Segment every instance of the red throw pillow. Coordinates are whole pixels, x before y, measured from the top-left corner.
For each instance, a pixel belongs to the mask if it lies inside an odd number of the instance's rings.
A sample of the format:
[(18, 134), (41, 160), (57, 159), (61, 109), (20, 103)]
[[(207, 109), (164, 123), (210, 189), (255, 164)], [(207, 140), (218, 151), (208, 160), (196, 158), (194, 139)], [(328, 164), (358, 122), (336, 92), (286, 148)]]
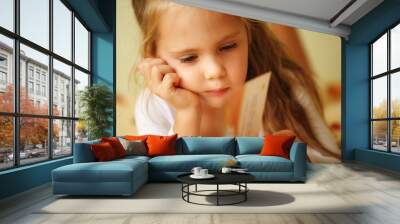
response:
[(265, 156), (278, 156), (283, 157), (289, 159), (291, 145), (292, 145), (296, 137), (292, 135), (268, 135), (264, 137), (264, 144), (262, 149), (260, 153), (260, 155)]
[(176, 154), (176, 150), (175, 145), (177, 137), (177, 134), (170, 136), (160, 136), (152, 135), (148, 136), (146, 141), (148, 149), (148, 156), (155, 157), (153, 156), (170, 155), (174, 155)]
[(124, 157), (126, 156), (126, 152), (123, 146), (120, 142), (118, 138), (116, 137), (103, 137), (101, 140), (101, 142), (106, 142), (110, 143), (110, 144), (114, 150), (117, 157), (118, 158)]
[(91, 145), (91, 149), (96, 159), (96, 160), (101, 162), (103, 161), (107, 161), (112, 160), (117, 158), (117, 157), (114, 150), (112, 146), (109, 142), (104, 142), (97, 144), (93, 144)]

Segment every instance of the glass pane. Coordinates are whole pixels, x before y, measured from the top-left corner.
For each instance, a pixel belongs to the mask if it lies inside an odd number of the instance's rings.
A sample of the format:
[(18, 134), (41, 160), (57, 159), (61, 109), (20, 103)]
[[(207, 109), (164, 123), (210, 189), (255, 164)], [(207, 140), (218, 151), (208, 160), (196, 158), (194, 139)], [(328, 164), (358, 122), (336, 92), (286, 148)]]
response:
[(400, 24), (391, 30), (391, 69), (394, 69), (400, 67)]
[(14, 5), (13, 7), (14, 1), (12, 0), (1, 0), (0, 3), (0, 26), (7, 29), (11, 31), (14, 31), (14, 25), (13, 21), (14, 13)]
[(88, 139), (88, 131), (87, 127), (86, 122), (82, 120), (77, 120), (79, 121), (75, 121), (75, 143), (87, 141)]
[(25, 164), (37, 162), (43, 160), (49, 159), (48, 146), (48, 119), (40, 118), (21, 117), (20, 120), (20, 164)]
[(72, 117), (72, 83), (71, 66), (65, 64), (59, 61), (54, 59), (53, 62), (53, 115), (67, 117)]
[(89, 33), (86, 29), (80, 22), (76, 17), (75, 19), (75, 63), (86, 69), (89, 69)]
[(80, 96), (81, 92), (85, 89), (85, 87), (89, 85), (89, 75), (80, 71), (80, 70), (75, 69), (75, 117), (80, 117), (81, 112), (80, 101)]
[(374, 43), (373, 44), (373, 55), (372, 60), (373, 72), (373, 76), (387, 71), (387, 34), (385, 34)]
[(47, 115), (48, 113), (49, 98), (48, 89), (49, 84), (48, 77), (48, 64), (49, 58), (48, 56), (37, 51), (22, 44), (21, 45), (20, 73), (20, 80), (21, 84), (20, 91), (20, 109), (22, 113), (29, 114), (36, 114)]
[(72, 23), (71, 25), (72, 12), (59, 0), (53, 0), (53, 18), (54, 16), (53, 25), (53, 51), (71, 61), (72, 42), (71, 44), (72, 32)]
[(22, 36), (31, 41), (43, 47), (48, 49), (49, 43), (49, 0), (34, 0), (36, 1), (28, 0), (20, 0), (20, 32)]
[(13, 57), (13, 40), (2, 35), (0, 35), (0, 111), (5, 112), (14, 112), (14, 88)]
[(7, 168), (12, 167), (14, 163), (13, 148), (13, 118), (9, 116), (0, 116), (0, 166), (0, 170), (3, 169)]
[(400, 76), (400, 72), (398, 72), (396, 73), (391, 75), (391, 116), (394, 117), (400, 118)]
[(400, 153), (400, 120), (394, 120), (392, 121), (391, 122), (391, 142), (392, 140), (391, 147), (391, 152), (393, 152)]
[(72, 121), (70, 120), (53, 120), (53, 157), (59, 157), (72, 154)]
[(387, 118), (387, 77), (385, 76), (380, 78), (372, 80), (373, 88), (372, 90), (373, 94), (373, 114), (372, 118)]
[(373, 149), (384, 151), (387, 151), (387, 121), (373, 121), (372, 124), (372, 129), (373, 135), (372, 133), (373, 143)]

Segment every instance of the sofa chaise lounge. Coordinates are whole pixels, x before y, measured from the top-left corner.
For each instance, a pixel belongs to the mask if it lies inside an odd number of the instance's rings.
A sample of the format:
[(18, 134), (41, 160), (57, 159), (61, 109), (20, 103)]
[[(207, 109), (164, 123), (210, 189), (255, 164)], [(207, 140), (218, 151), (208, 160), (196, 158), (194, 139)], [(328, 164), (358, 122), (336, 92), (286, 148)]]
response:
[(306, 144), (297, 141), (292, 144), (290, 152), (290, 159), (274, 156), (259, 156), (260, 151), (263, 146), (263, 137), (181, 137), (176, 140), (176, 155), (151, 157), (143, 156), (127, 156), (120, 159), (97, 163), (89, 145), (101, 142), (99, 140), (76, 143), (73, 158), (73, 164), (60, 167), (52, 171), (52, 185), (54, 194), (81, 195), (132, 195), (142, 186), (149, 181), (153, 182), (176, 181), (176, 177), (181, 174), (190, 172), (193, 167), (199, 166), (208, 169), (212, 172), (217, 172), (231, 160), (236, 160), (240, 168), (247, 168), (250, 173), (255, 176), (257, 182), (306, 182)]

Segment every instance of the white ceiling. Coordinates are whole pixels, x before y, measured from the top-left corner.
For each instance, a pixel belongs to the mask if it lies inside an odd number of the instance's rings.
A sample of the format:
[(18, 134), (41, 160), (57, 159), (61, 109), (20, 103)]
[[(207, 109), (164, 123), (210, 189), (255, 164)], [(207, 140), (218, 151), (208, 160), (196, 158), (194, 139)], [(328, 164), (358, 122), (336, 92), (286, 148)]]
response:
[(332, 17), (350, 2), (352, 0), (253, 0), (249, 1), (237, 0), (225, 0), (228, 2), (234, 2), (246, 4), (251, 5), (258, 7), (277, 10), (290, 13), (329, 21)]
[(351, 31), (351, 26), (363, 16), (384, 1), (382, 0), (174, 0), (180, 3), (209, 9), (241, 16), (295, 27), (340, 36), (347, 38)]

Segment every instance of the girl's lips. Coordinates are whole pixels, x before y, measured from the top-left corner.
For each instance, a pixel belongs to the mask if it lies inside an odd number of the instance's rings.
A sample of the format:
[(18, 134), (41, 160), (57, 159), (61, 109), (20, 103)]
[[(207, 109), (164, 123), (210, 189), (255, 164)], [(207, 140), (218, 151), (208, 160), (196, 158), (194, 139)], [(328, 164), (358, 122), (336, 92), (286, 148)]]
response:
[(212, 96), (222, 96), (231, 88), (227, 87), (225, 88), (224, 88), (213, 90), (205, 91), (206, 94)]

